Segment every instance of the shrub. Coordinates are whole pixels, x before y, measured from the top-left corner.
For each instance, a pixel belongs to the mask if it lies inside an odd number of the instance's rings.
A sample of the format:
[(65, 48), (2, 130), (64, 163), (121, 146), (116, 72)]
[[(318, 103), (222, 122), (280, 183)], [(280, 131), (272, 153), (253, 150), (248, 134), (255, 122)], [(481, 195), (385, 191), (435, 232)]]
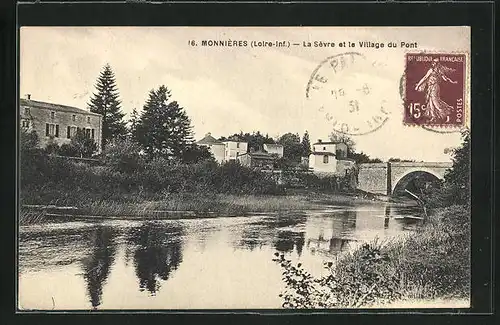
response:
[(128, 139), (116, 139), (109, 143), (108, 143), (101, 156), (101, 159), (104, 164), (119, 172), (132, 173), (140, 170), (144, 165), (144, 158), (141, 154), (141, 149), (140, 145), (133, 141)]
[(324, 308), (355, 307), (368, 306), (377, 303), (386, 303), (399, 299), (401, 295), (397, 290), (398, 278), (393, 274), (387, 272), (389, 258), (387, 254), (382, 253), (380, 247), (376, 244), (365, 244), (341, 263), (336, 265), (331, 262), (325, 263), (324, 267), (330, 271), (330, 275), (319, 278), (314, 277), (303, 269), (301, 263), (294, 267), (290, 260), (285, 259), (283, 254), (275, 253), (274, 261), (280, 264), (283, 269), (283, 278), (287, 287), (281, 295), (284, 308)]

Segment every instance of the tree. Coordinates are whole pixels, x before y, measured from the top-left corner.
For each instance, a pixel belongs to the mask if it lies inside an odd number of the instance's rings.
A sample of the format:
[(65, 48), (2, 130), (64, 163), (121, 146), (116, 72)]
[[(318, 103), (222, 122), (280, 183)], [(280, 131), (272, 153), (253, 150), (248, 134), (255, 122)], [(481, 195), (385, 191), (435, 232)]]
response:
[(106, 166), (111, 166), (115, 170), (122, 172), (129, 173), (135, 172), (140, 169), (143, 164), (143, 158), (141, 154), (141, 149), (140, 145), (129, 139), (121, 140), (123, 139), (117, 139), (110, 142), (102, 154), (102, 160)]
[(134, 108), (131, 114), (131, 116), (129, 122), (130, 123), (129, 130), (129, 137), (133, 139), (136, 139), (137, 129), (138, 123), (139, 125), (139, 120), (140, 118), (136, 108)]
[(470, 131), (467, 130), (462, 133), (462, 146), (453, 150), (452, 167), (445, 175), (445, 188), (444, 188), (446, 196), (447, 204), (463, 204), (470, 205)]
[(83, 129), (78, 129), (75, 135), (71, 139), (70, 143), (61, 145), (59, 151), (61, 155), (75, 157), (86, 158), (90, 158), (97, 150), (97, 144), (87, 135)]
[(23, 129), (21, 129), (20, 138), (20, 147), (21, 153), (29, 152), (33, 151), (37, 149), (39, 144), (39, 139), (38, 134), (34, 131), (29, 132)]
[(195, 144), (190, 144), (192, 145), (187, 146), (186, 150), (183, 152), (182, 161), (185, 163), (196, 163), (200, 162), (204, 160), (208, 160), (213, 159), (213, 157), (211, 153), (206, 146), (199, 146)]
[(222, 141), (228, 141), (226, 140), (246, 142), (248, 143), (248, 150), (252, 150), (257, 151), (262, 150), (264, 144), (274, 144), (275, 140), (271, 138), (268, 134), (264, 135), (259, 131), (254, 131), (251, 133), (243, 133), (242, 130), (239, 134), (237, 133), (227, 137), (220, 137), (219, 140)]
[(279, 138), (278, 143), (283, 144), (283, 156), (288, 162), (298, 164), (296, 163), (300, 163), (303, 152), (303, 146), (301, 142), (300, 143), (300, 138), (298, 134), (289, 133), (285, 133)]
[(303, 152), (302, 155), (303, 157), (307, 157), (310, 155), (311, 151), (311, 147), (309, 134), (307, 130), (306, 130), (303, 136), (302, 141)]
[(373, 158), (371, 158), (366, 154), (362, 152), (358, 153), (359, 152), (353, 152), (349, 153), (348, 151), (348, 158), (353, 159), (357, 164), (366, 163), (379, 163), (383, 161), (378, 158), (371, 159)]
[(151, 90), (147, 101), (143, 108), (136, 130), (136, 138), (139, 143), (147, 154), (151, 157), (161, 156), (168, 159), (173, 158), (181, 159), (187, 148), (193, 142), (191, 122), (184, 110), (176, 101), (170, 101), (171, 94), (167, 87), (163, 85), (156, 90)]
[(97, 93), (94, 93), (88, 105), (91, 112), (97, 113), (102, 115), (102, 148), (104, 149), (107, 143), (113, 139), (126, 137), (127, 132), (126, 123), (123, 119), (125, 114), (121, 110), (121, 104), (119, 97), (114, 74), (109, 64), (106, 64), (100, 74), (96, 84)]
[(347, 135), (340, 133), (336, 132), (332, 132), (330, 135), (330, 141), (335, 142), (341, 142), (347, 145), (348, 152), (347, 155), (348, 157), (355, 152), (355, 144), (354, 140)]
[(389, 158), (388, 162), (415, 162), (415, 160), (402, 159), (398, 158)]

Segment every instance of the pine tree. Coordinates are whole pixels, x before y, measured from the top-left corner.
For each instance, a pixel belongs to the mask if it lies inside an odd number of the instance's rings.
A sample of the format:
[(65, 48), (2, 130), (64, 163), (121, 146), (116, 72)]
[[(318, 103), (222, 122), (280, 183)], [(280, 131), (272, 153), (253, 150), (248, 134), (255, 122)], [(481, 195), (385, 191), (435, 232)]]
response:
[(167, 158), (177, 158), (182, 159), (183, 155), (193, 143), (191, 123), (183, 108), (175, 101), (169, 101), (171, 96), (170, 92), (167, 87), (162, 85), (156, 90), (151, 90), (147, 101), (143, 108), (139, 122), (136, 129), (136, 139), (140, 143), (144, 150), (150, 157), (161, 156)]
[(311, 151), (311, 147), (309, 134), (307, 130), (306, 130), (304, 134), (302, 139), (303, 155), (304, 157), (308, 157), (310, 155)]
[(120, 102), (114, 74), (109, 64), (106, 64), (100, 74), (96, 84), (97, 93), (94, 93), (88, 105), (91, 112), (97, 113), (102, 115), (102, 148), (104, 149), (106, 144), (113, 139), (118, 138), (122, 138), (127, 135), (126, 123), (123, 119), (125, 114), (121, 111), (121, 102)]
[(131, 116), (129, 122), (130, 123), (129, 130), (129, 134), (130, 138), (135, 139), (136, 139), (137, 129), (137, 127), (139, 123), (140, 118), (136, 108), (134, 108), (131, 114)]

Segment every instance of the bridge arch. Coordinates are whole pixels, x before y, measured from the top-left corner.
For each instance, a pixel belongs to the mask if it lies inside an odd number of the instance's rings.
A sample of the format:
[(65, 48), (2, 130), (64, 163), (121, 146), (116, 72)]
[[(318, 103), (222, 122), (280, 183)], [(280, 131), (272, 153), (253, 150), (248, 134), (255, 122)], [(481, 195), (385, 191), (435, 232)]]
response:
[(402, 174), (398, 175), (394, 175), (395, 177), (391, 182), (391, 193), (387, 194), (394, 195), (398, 191), (403, 190), (407, 187), (409, 183), (419, 177), (426, 177), (436, 181), (444, 179), (444, 173), (428, 168), (417, 167), (419, 168), (414, 168), (405, 170)]

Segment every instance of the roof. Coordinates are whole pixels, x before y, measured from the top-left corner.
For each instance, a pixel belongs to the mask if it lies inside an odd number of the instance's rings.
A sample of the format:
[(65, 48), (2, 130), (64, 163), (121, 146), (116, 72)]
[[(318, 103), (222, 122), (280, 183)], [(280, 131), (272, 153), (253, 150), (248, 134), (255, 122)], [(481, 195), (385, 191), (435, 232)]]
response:
[(198, 144), (205, 145), (222, 144), (224, 143), (216, 139), (209, 133), (207, 133), (204, 138), (203, 138), (196, 143)]
[(345, 144), (344, 142), (340, 141), (331, 141), (327, 142), (317, 142), (312, 145), (325, 144), (338, 144), (342, 143)]
[(336, 154), (331, 152), (323, 151), (319, 152), (311, 152), (311, 154), (316, 155), (329, 155), (336, 156)]
[(266, 144), (266, 143), (263, 145), (269, 148), (283, 148), (283, 145), (279, 144)]
[(102, 116), (103, 115), (99, 114), (75, 107), (64, 105), (58, 104), (39, 101), (25, 99), (21, 98), (19, 104), (22, 105), (26, 106), (39, 108), (52, 110), (57, 111), (61, 111), (77, 113), (82, 114), (98, 116)]
[(275, 159), (275, 156), (271, 154), (265, 152), (259, 151), (257, 152), (249, 152), (241, 154), (238, 156), (248, 155), (252, 158), (272, 159)]

